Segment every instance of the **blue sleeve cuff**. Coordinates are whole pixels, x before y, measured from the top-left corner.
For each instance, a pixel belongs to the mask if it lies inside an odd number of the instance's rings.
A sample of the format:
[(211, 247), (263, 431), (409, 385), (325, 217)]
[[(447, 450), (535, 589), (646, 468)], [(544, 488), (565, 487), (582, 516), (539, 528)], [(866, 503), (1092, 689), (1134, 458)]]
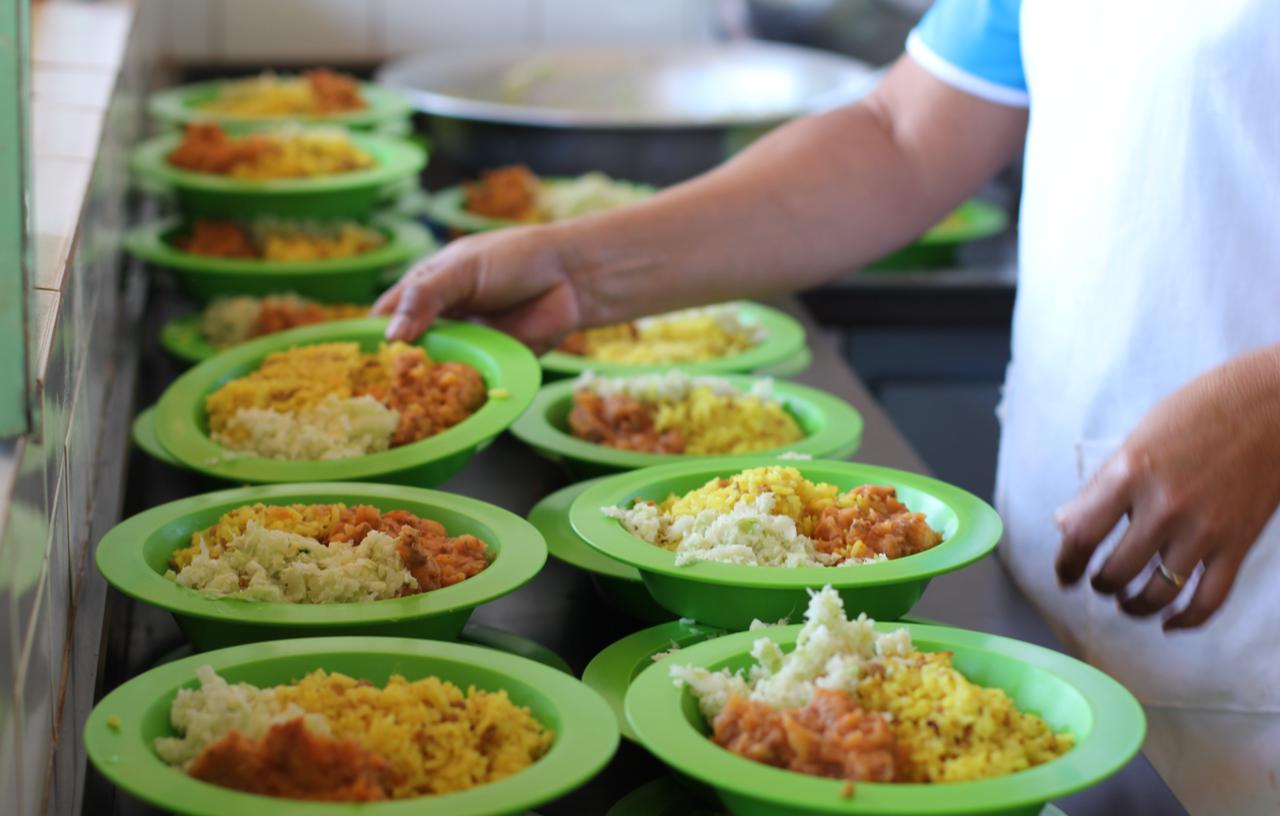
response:
[(998, 104), (1023, 107), (1028, 105), (1028, 95), (1021, 57), (1019, 22), (1020, 0), (938, 0), (907, 39), (907, 53), (927, 71), (942, 81), (962, 91)]

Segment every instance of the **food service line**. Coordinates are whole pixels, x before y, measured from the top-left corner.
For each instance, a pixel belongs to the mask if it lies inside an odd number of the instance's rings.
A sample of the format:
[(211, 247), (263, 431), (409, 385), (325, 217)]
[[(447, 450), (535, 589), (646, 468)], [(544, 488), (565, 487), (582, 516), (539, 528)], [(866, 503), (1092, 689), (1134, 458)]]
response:
[[(620, 638), (647, 625), (611, 610), (596, 592), (586, 574), (551, 558), (539, 576), (520, 590), (477, 609), (472, 620), (531, 638), (562, 656), (578, 674), (597, 652)], [(935, 581), (912, 613), (954, 625), (1056, 647), (1053, 635), (991, 557)], [(866, 421), (857, 460), (920, 472), (926, 468), (840, 356), (835, 338), (822, 330), (795, 301), (788, 299), (776, 304), (801, 320), (809, 334), (813, 364), (795, 380), (824, 389), (852, 403)], [(522, 515), (543, 497), (567, 483), (558, 467), (505, 434), (440, 489), (485, 500)], [(185, 642), (169, 614), (112, 592), (105, 619), (103, 693), (147, 668)], [(1119, 813), (1160, 816), (1185, 812), (1145, 758), (1139, 754), (1118, 776), (1059, 803), (1070, 816)], [(599, 777), (567, 797), (538, 809), (545, 816), (602, 814), (623, 795), (666, 772), (663, 766), (635, 745), (624, 741), (616, 757)], [(155, 327), (194, 308), (166, 280), (154, 281), (140, 366), (138, 405), (150, 405), (183, 368), (158, 346)], [(125, 515), (168, 501), (224, 486), (186, 470), (176, 469), (135, 450), (129, 466)], [(85, 800), (85, 816), (149, 816), (159, 812), (119, 791), (89, 769)]]

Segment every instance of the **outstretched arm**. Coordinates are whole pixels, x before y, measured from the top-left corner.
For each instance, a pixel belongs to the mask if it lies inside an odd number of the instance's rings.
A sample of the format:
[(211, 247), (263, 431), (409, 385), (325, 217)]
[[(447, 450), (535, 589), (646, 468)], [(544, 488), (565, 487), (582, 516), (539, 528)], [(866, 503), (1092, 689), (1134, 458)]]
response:
[(715, 170), (632, 206), (559, 224), (520, 228), (463, 239), (421, 262), (375, 305), (375, 313), (395, 314), (387, 335), (401, 340), (416, 337), (439, 315), (479, 316), (536, 347), (545, 348), (573, 328), (614, 322), (658, 311), (740, 297), (758, 297), (810, 286), (890, 252), (918, 236), (1012, 159), (1026, 131), (1026, 110), (989, 102), (950, 87), (904, 55), (871, 94), (859, 103), (783, 126)]

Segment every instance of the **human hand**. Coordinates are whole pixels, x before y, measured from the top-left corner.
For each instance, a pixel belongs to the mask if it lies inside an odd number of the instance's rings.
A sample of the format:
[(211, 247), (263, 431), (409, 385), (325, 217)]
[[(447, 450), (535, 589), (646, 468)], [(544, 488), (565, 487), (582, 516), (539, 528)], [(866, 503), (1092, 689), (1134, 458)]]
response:
[(371, 310), (376, 315), (393, 315), (386, 333), (387, 340), (415, 340), (439, 317), (474, 317), (525, 342), (539, 352), (552, 347), (565, 334), (577, 327), (581, 319), (579, 295), (560, 255), (555, 227), (540, 226), (508, 229), (461, 238), (414, 265), (398, 283), (380, 297)]
[[(1063, 537), (1055, 569), (1062, 584), (1073, 585), (1082, 577), (1096, 548), (1126, 513), (1130, 524), (1118, 545), (1091, 580), (1098, 593), (1117, 595), (1121, 610), (1138, 617), (1151, 616), (1171, 604), (1198, 565), (1205, 565), (1199, 584), (1186, 609), (1164, 620), (1165, 631), (1200, 626), (1226, 601), (1244, 559), (1280, 502), (1280, 345), (1240, 357), (1201, 376), (1156, 406), (1138, 425), (1119, 450), (1104, 463), (1077, 496), (1054, 514)], [(1128, 597), (1120, 593), (1157, 555), (1169, 575), (1158, 569), (1140, 591)]]

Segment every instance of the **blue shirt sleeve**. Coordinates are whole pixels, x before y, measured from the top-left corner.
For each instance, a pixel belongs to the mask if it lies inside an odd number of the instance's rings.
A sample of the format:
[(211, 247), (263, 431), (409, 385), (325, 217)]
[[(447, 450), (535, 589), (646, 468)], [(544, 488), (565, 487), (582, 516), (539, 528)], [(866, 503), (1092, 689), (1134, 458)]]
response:
[(1000, 104), (1023, 106), (1028, 104), (1027, 86), (1022, 65), (1019, 16), (1021, 0), (937, 0), (907, 39), (907, 51), (922, 67), (941, 80), (963, 91)]

